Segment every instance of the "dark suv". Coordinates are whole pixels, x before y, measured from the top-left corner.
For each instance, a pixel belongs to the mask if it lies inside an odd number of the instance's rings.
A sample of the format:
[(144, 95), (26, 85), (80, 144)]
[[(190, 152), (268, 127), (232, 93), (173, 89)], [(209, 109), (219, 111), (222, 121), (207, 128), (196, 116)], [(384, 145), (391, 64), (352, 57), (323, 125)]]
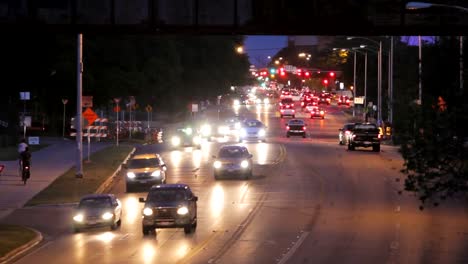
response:
[(148, 193), (146, 200), (143, 198), (139, 198), (140, 202), (145, 203), (143, 211), (142, 228), (143, 235), (148, 235), (149, 233), (157, 228), (184, 228), (184, 232), (188, 234), (195, 230), (197, 225), (197, 203), (198, 197), (193, 194), (188, 185), (184, 184), (163, 184), (153, 186)]

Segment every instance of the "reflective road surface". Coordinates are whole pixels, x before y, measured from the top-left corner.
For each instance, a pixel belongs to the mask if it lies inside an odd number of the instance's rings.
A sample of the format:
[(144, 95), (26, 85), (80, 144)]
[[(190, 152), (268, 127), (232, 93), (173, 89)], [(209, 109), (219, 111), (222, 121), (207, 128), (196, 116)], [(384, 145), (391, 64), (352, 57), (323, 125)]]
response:
[(32, 252), (18, 260), (17, 263), (248, 263), (468, 263), (468, 219), (466, 209), (460, 205), (450, 203), (420, 211), (415, 197), (408, 193), (398, 194), (404, 180), (400, 172), (402, 161), (395, 147), (383, 146), (379, 154), (367, 148), (351, 152), (338, 144), (338, 128), (347, 121), (341, 107), (328, 106), (325, 120), (309, 119), (300, 114), (308, 124), (308, 137), (285, 137), (285, 125), (288, 119), (280, 119), (275, 107), (241, 107), (238, 113), (262, 120), (268, 127), (267, 143), (245, 143), (254, 157), (253, 179), (248, 180), (236, 179), (214, 180), (212, 166), (213, 158), (220, 146), (231, 142), (205, 142), (201, 150), (169, 150), (160, 145), (141, 146), (137, 152), (156, 152), (162, 155), (168, 166), (168, 183), (188, 183), (198, 198), (198, 227), (194, 233), (187, 235), (180, 229), (158, 229), (155, 235), (143, 236), (141, 230), (141, 206), (138, 197), (145, 197), (147, 193), (126, 193), (123, 177), (109, 191), (116, 194), (123, 203), (123, 219), (121, 228), (115, 231), (105, 228), (88, 230), (78, 234), (73, 233), (70, 224), (72, 208), (68, 206), (25, 208), (17, 211), (8, 218), (12, 221), (29, 225), (44, 233), (44, 242)]

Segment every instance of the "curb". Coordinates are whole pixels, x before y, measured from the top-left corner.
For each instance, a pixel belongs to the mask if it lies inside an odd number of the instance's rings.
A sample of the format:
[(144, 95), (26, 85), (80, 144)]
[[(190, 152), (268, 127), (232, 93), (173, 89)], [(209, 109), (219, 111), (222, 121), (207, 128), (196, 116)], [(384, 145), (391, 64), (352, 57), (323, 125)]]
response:
[(38, 244), (43, 240), (43, 238), (42, 234), (38, 231), (34, 229), (28, 227), (24, 227), (32, 231), (36, 234), (35, 238), (23, 245), (18, 247), (15, 249), (11, 251), (4, 256), (0, 258), (0, 264), (5, 264), (22, 254), (23, 254)]
[[(102, 194), (112, 183), (116, 178), (117, 174), (121, 171), (122, 167), (122, 165), (121, 163), (111, 176), (104, 181), (97, 189), (95, 192), (97, 194)], [(136, 150), (135, 146), (122, 163), (126, 163)]]

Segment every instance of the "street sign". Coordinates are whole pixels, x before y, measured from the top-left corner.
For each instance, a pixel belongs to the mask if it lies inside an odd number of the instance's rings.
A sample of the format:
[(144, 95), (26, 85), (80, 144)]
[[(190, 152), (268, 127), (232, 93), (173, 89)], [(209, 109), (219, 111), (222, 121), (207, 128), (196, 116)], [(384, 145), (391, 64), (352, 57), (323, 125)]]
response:
[(27, 101), (25, 100), (30, 100), (30, 92), (20, 92), (20, 100)]
[(198, 112), (198, 104), (192, 104), (192, 112)]
[(40, 143), (39, 137), (28, 137), (28, 144), (31, 145), (39, 145)]
[(88, 108), (93, 107), (93, 96), (82, 96), (82, 107), (84, 108)]
[(355, 97), (354, 100), (354, 104), (364, 104), (364, 97)]
[(113, 110), (115, 112), (120, 112), (121, 111), (121, 107), (118, 105), (114, 107)]
[(146, 109), (147, 112), (152, 112), (152, 107), (149, 105), (147, 105), (145, 109)]
[(65, 106), (68, 102), (68, 99), (62, 99), (62, 102)]
[(87, 108), (83, 113), (83, 117), (87, 120), (89, 125), (91, 125), (98, 117), (98, 116), (91, 108)]

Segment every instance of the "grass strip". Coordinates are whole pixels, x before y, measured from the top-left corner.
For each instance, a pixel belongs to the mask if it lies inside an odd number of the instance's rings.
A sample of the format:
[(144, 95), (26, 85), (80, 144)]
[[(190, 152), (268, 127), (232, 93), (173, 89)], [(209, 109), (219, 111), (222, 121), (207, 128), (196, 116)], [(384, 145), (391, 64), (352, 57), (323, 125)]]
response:
[(111, 176), (132, 150), (133, 146), (122, 145), (118, 146), (111, 146), (92, 154), (90, 158), (91, 162), (83, 162), (83, 178), (76, 178), (76, 171), (75, 167), (72, 168), (59, 177), (46, 188), (31, 199), (26, 205), (52, 204), (69, 203), (78, 202), (83, 195), (94, 193), (97, 189), (107, 178)]
[(0, 227), (0, 258), (4, 256), (11, 251), (27, 243), (36, 237), (36, 233), (29, 229), (21, 226), (11, 225), (5, 225), (1, 224)]
[[(8, 161), (17, 160), (19, 156), (18, 151), (18, 147), (16, 146), (9, 146), (11, 147), (6, 147), (0, 148), (0, 160), (4, 161)], [(30, 145), (29, 148), (30, 152), (34, 152), (49, 146), (49, 144), (41, 144), (39, 145)]]

